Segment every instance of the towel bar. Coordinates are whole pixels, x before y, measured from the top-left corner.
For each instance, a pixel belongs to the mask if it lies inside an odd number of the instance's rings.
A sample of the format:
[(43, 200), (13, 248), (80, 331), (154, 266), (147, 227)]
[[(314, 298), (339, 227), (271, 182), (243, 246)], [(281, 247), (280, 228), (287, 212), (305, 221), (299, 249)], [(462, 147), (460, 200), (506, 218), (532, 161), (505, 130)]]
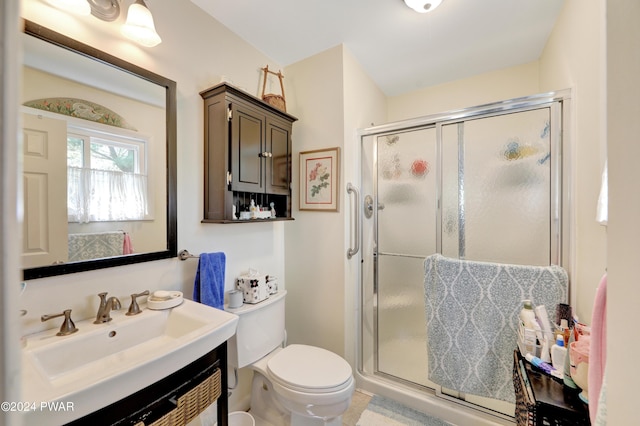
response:
[(192, 258), (199, 258), (199, 256), (197, 255), (192, 255), (188, 250), (184, 249), (185, 250), (181, 250), (178, 254), (179, 259), (183, 261)]

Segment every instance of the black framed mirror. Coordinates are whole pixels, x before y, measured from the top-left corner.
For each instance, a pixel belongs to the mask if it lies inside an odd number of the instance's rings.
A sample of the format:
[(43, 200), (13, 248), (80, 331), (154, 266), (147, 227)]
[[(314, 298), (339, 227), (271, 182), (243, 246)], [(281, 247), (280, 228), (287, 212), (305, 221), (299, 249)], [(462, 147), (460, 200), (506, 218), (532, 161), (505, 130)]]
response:
[[(50, 194), (38, 194), (38, 190), (30, 190), (28, 176), (29, 171), (25, 166), (24, 189), (24, 212), (25, 222), (23, 256), (23, 279), (28, 280), (163, 259), (177, 256), (176, 135), (176, 83), (171, 80), (63, 35), (33, 22), (24, 20), (25, 40), (32, 40), (51, 48), (64, 50), (51, 54), (59, 57), (71, 55), (104, 68), (100, 71), (90, 71), (91, 77), (97, 78), (98, 74), (115, 72), (134, 82), (118, 88), (121, 97), (133, 97), (131, 86), (146, 85), (153, 87), (159, 100), (159, 113), (164, 122), (164, 126), (159, 126), (157, 121), (135, 116), (145, 126), (159, 128), (160, 136), (148, 136), (148, 147), (141, 149), (146, 153), (156, 151), (155, 162), (143, 158), (139, 163), (150, 169), (148, 176), (149, 210), (140, 220), (132, 221), (111, 218), (103, 219), (92, 218), (83, 220), (72, 219), (67, 193), (63, 197), (62, 214), (63, 220), (47, 226), (52, 229), (63, 227), (66, 232), (54, 239), (60, 241), (70, 238), (63, 245), (63, 254), (51, 261), (51, 257), (41, 256), (45, 260), (31, 261), (49, 250), (54, 238), (40, 235), (40, 216), (47, 215), (34, 212), (33, 205), (37, 203), (43, 212), (52, 208), (39, 201), (56, 198)], [(108, 223), (111, 228), (118, 229), (129, 226), (133, 229), (149, 228), (146, 233), (155, 235), (156, 241), (146, 245), (143, 237), (133, 239), (133, 248), (138, 243), (139, 250), (125, 251), (119, 255), (97, 255), (93, 258), (77, 260), (66, 253), (71, 243), (71, 228), (81, 229), (91, 222), (94, 230), (103, 231)], [(111, 75), (105, 81), (92, 83), (100, 90), (111, 90), (106, 87), (118, 86), (119, 77)], [(100, 137), (112, 132), (102, 124), (90, 122), (86, 127)], [(23, 106), (23, 116), (31, 115), (40, 119), (46, 118), (50, 111), (35, 111)], [(127, 140), (139, 138), (132, 130), (118, 130), (116, 139)], [(31, 143), (25, 129), (24, 149), (25, 157), (31, 146), (40, 147), (39, 142)], [(63, 117), (68, 129), (79, 127), (72, 122), (80, 115), (73, 117)], [(96, 118), (101, 111), (89, 109), (88, 114)], [(46, 106), (52, 103), (46, 98), (38, 100)], [(41, 57), (42, 62), (51, 67), (52, 61)], [(28, 223), (34, 218), (39, 223), (36, 227)], [(69, 154), (69, 137), (67, 132), (67, 149), (61, 148)], [(57, 83), (48, 83), (40, 87), (54, 87)], [(81, 111), (77, 102), (72, 105), (76, 111)], [(87, 113), (86, 104), (82, 104), (83, 112)], [(64, 170), (66, 174), (68, 164), (65, 160)], [(31, 89), (38, 84), (28, 84)], [(32, 54), (25, 51), (25, 58)], [(136, 112), (140, 108), (128, 108)], [(76, 73), (79, 67), (73, 66)]]

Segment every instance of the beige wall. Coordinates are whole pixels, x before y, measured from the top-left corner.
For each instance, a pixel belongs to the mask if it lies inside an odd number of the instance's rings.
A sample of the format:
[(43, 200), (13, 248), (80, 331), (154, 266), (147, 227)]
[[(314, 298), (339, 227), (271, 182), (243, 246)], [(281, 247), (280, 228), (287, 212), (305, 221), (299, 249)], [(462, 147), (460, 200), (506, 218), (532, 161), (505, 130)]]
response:
[[(0, 395), (3, 401), (21, 401), (21, 382), (19, 332), (19, 319), (16, 308), (17, 295), (19, 291), (19, 252), (16, 248), (20, 238), (20, 227), (16, 213), (16, 206), (21, 197), (17, 180), (19, 165), (16, 160), (21, 147), (15, 140), (18, 133), (18, 111), (16, 107), (19, 102), (19, 69), (18, 26), (19, 6), (17, 1), (0, 0), (0, 179), (0, 254)], [(1, 411), (0, 416), (0, 425), (19, 425), (21, 412)]]
[(292, 100), (287, 100), (292, 112), (301, 120), (296, 130), (293, 167), (296, 177), (299, 170), (298, 152), (337, 146), (341, 152), (338, 212), (315, 212), (298, 210), (299, 179), (294, 179), (293, 185), (295, 222), (285, 229), (288, 297), (287, 306), (287, 330), (290, 343), (304, 343), (324, 347), (351, 359), (355, 350), (355, 296), (357, 279), (353, 276), (359, 266), (355, 260), (347, 263), (346, 254), (351, 226), (353, 204), (346, 192), (346, 182), (358, 183), (359, 179), (357, 129), (385, 121), (385, 97), (345, 47), (340, 45), (286, 68), (287, 93), (294, 93)]
[[(286, 316), (286, 323), (289, 343), (302, 343), (320, 346), (340, 354), (344, 353), (344, 321), (343, 278), (344, 264), (342, 254), (344, 227), (342, 217), (344, 210), (343, 190), (339, 192), (339, 212), (299, 211), (299, 152), (338, 146), (344, 154), (343, 60), (342, 48), (338, 46), (290, 66), (286, 70), (287, 93), (293, 93), (288, 99), (290, 110), (300, 121), (296, 125), (293, 152), (293, 169), (295, 178), (293, 184), (293, 204), (292, 213), (296, 220), (288, 225), (285, 234), (286, 277), (288, 294)], [(341, 175), (339, 186), (341, 190), (344, 180)]]
[(540, 92), (538, 81), (538, 61), (529, 63), (476, 76), (418, 90), (405, 94), (389, 98), (388, 103), (388, 111), (389, 121), (396, 121), (475, 106), (493, 102), (535, 94)]
[(540, 60), (540, 90), (545, 91), (571, 88), (573, 101), (572, 107), (571, 146), (571, 175), (572, 239), (572, 274), (571, 279), (573, 292), (571, 302), (582, 322), (591, 323), (591, 315), (596, 288), (606, 268), (606, 229), (595, 221), (596, 208), (600, 187), (602, 169), (604, 165), (606, 141), (604, 137), (605, 123), (604, 50), (604, 36), (605, 26), (603, 2), (593, 1), (567, 0)]
[(609, 214), (607, 246), (608, 279), (607, 294), (607, 327), (608, 425), (631, 425), (637, 418), (637, 385), (640, 381), (640, 371), (637, 367), (640, 344), (634, 331), (640, 297), (640, 288), (638, 276), (640, 229), (638, 222), (640, 215), (640, 171), (637, 160), (640, 156), (640, 119), (640, 80), (640, 3), (635, 1), (609, 0), (607, 4), (607, 145), (609, 184)]

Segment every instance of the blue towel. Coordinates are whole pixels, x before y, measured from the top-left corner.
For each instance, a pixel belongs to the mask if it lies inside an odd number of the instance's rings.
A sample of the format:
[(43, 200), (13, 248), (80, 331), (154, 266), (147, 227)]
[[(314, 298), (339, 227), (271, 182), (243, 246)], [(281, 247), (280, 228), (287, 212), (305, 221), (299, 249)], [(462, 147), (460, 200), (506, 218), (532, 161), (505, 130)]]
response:
[(193, 294), (194, 301), (223, 310), (224, 306), (225, 270), (226, 255), (220, 251), (218, 253), (202, 253), (199, 258), (198, 268), (196, 272)]

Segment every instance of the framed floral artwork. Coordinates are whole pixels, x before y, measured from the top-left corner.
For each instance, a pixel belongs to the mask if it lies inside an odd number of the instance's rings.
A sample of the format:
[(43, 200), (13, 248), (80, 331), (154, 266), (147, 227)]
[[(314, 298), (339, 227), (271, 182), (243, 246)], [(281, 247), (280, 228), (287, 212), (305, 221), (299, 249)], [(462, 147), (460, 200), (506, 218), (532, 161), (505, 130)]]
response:
[(300, 183), (299, 206), (300, 210), (338, 211), (339, 162), (339, 147), (303, 152), (300, 152), (299, 164), (300, 172)]

